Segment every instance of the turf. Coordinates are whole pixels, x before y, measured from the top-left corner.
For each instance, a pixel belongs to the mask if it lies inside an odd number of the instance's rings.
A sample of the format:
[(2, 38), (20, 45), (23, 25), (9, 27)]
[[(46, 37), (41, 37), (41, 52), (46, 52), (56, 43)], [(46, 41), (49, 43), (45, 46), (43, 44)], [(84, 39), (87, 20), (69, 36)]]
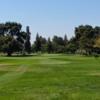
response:
[(50, 55), (44, 54), (46, 55), (27, 57), (0, 57), (0, 100), (100, 100), (100, 58), (89, 57), (68, 55), (56, 55), (54, 54)]

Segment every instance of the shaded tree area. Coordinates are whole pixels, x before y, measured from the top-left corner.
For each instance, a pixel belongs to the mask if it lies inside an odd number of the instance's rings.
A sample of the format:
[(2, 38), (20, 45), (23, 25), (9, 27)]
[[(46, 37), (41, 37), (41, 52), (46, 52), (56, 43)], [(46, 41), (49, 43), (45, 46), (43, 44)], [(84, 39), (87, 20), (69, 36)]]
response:
[(77, 52), (81, 54), (92, 55), (94, 53), (99, 53), (97, 52), (96, 52), (96, 48), (94, 46), (98, 37), (100, 36), (100, 27), (94, 27), (93, 29), (93, 27), (89, 25), (81, 26), (83, 25), (80, 26), (76, 28), (75, 29), (75, 36), (77, 43), (78, 47)]
[(91, 55), (94, 54), (100, 54), (100, 27), (96, 26), (97, 27), (93, 27), (90, 25), (81, 25), (75, 28), (75, 34), (72, 38), (68, 40), (66, 33), (64, 37), (59, 37), (61, 36), (54, 35), (52, 39), (50, 37), (47, 39), (44, 37), (39, 35), (39, 33), (37, 33), (36, 38), (32, 45), (31, 44), (30, 40), (31, 38), (31, 34), (29, 26), (26, 27), (26, 31), (22, 31), (22, 25), (20, 23), (12, 22), (7, 22), (5, 23), (1, 23), (0, 26), (0, 51), (1, 53), (5, 53), (9, 56), (10, 56), (14, 53), (18, 53), (24, 55), (32, 53), (60, 53), (77, 54)]
[(81, 25), (75, 28), (75, 36), (73, 37), (69, 40), (67, 39), (67, 35), (66, 35), (63, 37), (56, 36), (56, 34), (51, 40), (50, 38), (46, 39), (38, 34), (37, 33), (36, 39), (32, 46), (33, 49), (32, 50), (33, 52), (37, 52), (41, 51), (39, 52), (55, 53), (63, 53), (78, 54), (91, 55), (95, 53), (98, 54), (100, 53), (100, 27), (96, 26), (97, 27), (93, 27), (90, 25)]
[(26, 33), (25, 45), (25, 51), (30, 54), (31, 52), (31, 42), (30, 41), (31, 37), (31, 33), (29, 27), (29, 26), (26, 27), (26, 31), (27, 35)]
[(38, 33), (37, 33), (35, 42), (33, 43), (32, 47), (32, 51), (35, 52), (49, 53), (62, 53), (66, 52), (66, 47), (68, 44), (68, 42), (67, 35), (64, 36), (64, 38), (56, 36), (54, 36), (51, 40), (50, 37), (47, 39), (41, 36), (40, 37)]
[(10, 56), (14, 53), (20, 53), (22, 54), (24, 52), (28, 53), (31, 51), (29, 50), (31, 46), (30, 41), (30, 33), (28, 27), (26, 32), (22, 31), (22, 25), (20, 23), (12, 22), (8, 22), (0, 24), (0, 52), (7, 53), (8, 56)]

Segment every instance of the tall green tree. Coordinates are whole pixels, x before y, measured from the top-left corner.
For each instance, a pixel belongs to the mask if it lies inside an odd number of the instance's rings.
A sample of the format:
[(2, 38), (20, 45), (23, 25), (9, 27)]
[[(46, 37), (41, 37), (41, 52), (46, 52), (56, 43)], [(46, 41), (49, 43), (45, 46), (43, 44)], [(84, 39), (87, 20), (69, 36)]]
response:
[(48, 38), (47, 47), (47, 52), (49, 53), (53, 53), (53, 46), (50, 38)]
[(68, 44), (68, 39), (66, 34), (65, 33), (64, 40), (64, 46), (67, 46)]
[(42, 48), (41, 41), (39, 34), (37, 32), (35, 43), (34, 41), (35, 47), (35, 51), (37, 52), (41, 51), (41, 46)]
[(46, 52), (47, 46), (47, 42), (46, 38), (45, 38), (41, 36), (40, 37), (41, 47), (41, 51), (44, 52)]
[(26, 36), (27, 38), (27, 36), (26, 32), (22, 32), (21, 28), (22, 30), (22, 25), (20, 23), (12, 22), (5, 22), (7, 23), (0, 24), (0, 43), (1, 41), (0, 46), (0, 51), (6, 53), (7, 53), (8, 57), (9, 56), (13, 55), (11, 54), (17, 52), (22, 52), (22, 51), (24, 47), (25, 42), (23, 42), (27, 40)]
[(75, 29), (75, 37), (78, 44), (78, 48), (79, 47), (78, 49), (81, 51), (81, 54), (83, 50), (84, 52), (84, 49), (89, 56), (91, 53), (92, 53), (94, 41), (95, 35), (94, 28), (93, 27), (89, 25), (85, 25), (85, 26), (82, 25), (78, 27)]
[(28, 25), (26, 28), (26, 37), (25, 46), (25, 50), (27, 53), (31, 53), (31, 43), (30, 41), (31, 33)]
[(54, 36), (52, 41), (53, 43), (53, 48), (55, 53), (63, 53), (64, 51), (64, 39), (62, 37)]

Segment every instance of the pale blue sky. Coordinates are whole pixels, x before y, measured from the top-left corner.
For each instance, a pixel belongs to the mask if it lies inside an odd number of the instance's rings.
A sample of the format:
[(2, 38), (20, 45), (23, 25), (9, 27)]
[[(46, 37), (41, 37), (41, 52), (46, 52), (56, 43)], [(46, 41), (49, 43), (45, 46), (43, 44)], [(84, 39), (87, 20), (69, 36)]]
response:
[(69, 38), (73, 36), (74, 32), (74, 27), (75, 27), (82, 24), (89, 24), (94, 26), (96, 25), (100, 25), (100, 0), (0, 0), (0, 22), (12, 21), (16, 21), (22, 23), (23, 27), (24, 25), (23, 29), (25, 29), (25, 26), (29, 25), (31, 30), (32, 36), (32, 41), (33, 41), (35, 37), (37, 32), (41, 33), (42, 36), (46, 37), (55, 35), (62, 36), (66, 33), (67, 34)]

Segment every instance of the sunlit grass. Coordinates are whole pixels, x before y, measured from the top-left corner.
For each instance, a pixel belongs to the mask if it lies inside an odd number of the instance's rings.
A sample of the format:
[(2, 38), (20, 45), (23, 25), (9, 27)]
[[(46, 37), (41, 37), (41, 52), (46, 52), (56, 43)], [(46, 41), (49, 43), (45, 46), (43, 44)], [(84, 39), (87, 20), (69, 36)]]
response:
[(0, 100), (100, 100), (100, 95), (99, 97), (100, 89), (100, 58), (96, 59), (93, 57), (88, 57), (68, 55), (54, 55), (56, 54), (48, 55), (47, 54), (45, 55), (29, 57), (0, 57)]

